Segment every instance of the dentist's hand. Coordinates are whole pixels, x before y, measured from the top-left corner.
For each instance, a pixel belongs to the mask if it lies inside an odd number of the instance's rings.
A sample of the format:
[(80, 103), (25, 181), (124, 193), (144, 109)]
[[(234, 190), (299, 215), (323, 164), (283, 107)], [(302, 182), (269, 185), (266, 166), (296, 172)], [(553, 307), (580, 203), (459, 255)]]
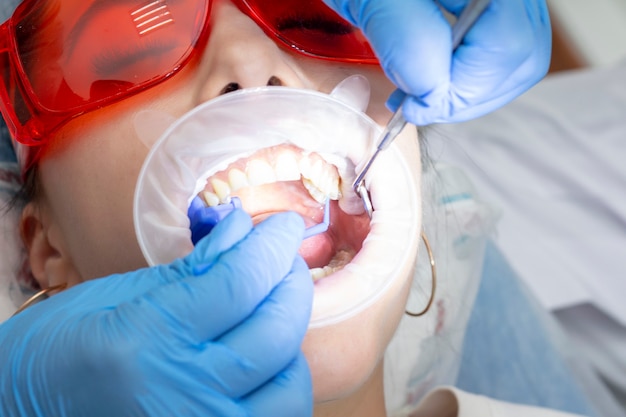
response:
[(201, 241), (190, 255), (171, 264), (90, 281), (67, 290), (18, 314), (0, 326), (0, 416), (11, 416), (259, 416), (310, 416), (312, 412), (312, 391), (309, 370), (300, 348), (308, 324), (312, 299), (312, 284), (306, 264), (297, 254), (304, 228), (302, 220), (295, 214), (277, 214), (253, 229), (249, 215), (237, 209), (217, 226), (209, 236)]
[[(323, 0), (331, 7), (364, 32), (376, 52), (387, 75), (398, 88), (387, 103), (393, 111), (400, 105), (405, 95), (409, 95), (403, 106), (404, 118), (417, 125), (425, 125), (437, 122), (455, 122), (468, 120), (485, 114), (507, 103), (527, 90), (545, 75), (549, 66), (551, 51), (551, 28), (545, 0), (493, 0), (452, 56), (451, 29), (434, 0)], [(470, 0), (439, 0), (440, 4), (457, 17)]]

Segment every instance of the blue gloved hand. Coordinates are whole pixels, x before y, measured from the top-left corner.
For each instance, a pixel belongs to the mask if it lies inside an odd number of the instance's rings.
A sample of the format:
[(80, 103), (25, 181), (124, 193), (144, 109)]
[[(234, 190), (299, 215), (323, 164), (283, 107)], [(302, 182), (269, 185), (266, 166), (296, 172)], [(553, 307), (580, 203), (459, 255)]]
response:
[(309, 320), (313, 289), (307, 266), (297, 254), (304, 228), (301, 218), (293, 213), (278, 214), (253, 229), (250, 216), (237, 209), (217, 226), (209, 236), (201, 241), (190, 255), (171, 264), (90, 281), (69, 289), (18, 314), (0, 326), (0, 416), (11, 416), (281, 416), (312, 415), (312, 390), (309, 370), (300, 348)]
[[(323, 0), (331, 7), (364, 32), (376, 52), (387, 75), (399, 89), (390, 98), (388, 105), (394, 111), (401, 104), (406, 94), (410, 95), (403, 105), (403, 114), (408, 121), (420, 126), (438, 122), (456, 122), (468, 120), (485, 114), (507, 103), (527, 90), (546, 74), (551, 57), (551, 28), (545, 0), (493, 0), (465, 37), (461, 45), (452, 56), (451, 29), (434, 0)], [(458, 16), (469, 0), (438, 0), (445, 9)]]

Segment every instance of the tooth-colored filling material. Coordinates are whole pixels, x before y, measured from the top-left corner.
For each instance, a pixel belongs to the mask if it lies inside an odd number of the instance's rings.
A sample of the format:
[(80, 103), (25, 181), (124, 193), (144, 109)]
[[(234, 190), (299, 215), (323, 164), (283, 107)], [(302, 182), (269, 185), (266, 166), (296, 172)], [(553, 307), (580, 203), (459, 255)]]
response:
[(369, 229), (369, 220), (366, 214), (356, 215), (347, 214), (341, 210), (338, 201), (341, 197), (341, 179), (335, 166), (327, 162), (318, 154), (305, 152), (291, 145), (283, 145), (261, 150), (248, 157), (235, 161), (222, 170), (211, 175), (207, 180), (207, 185), (200, 194), (208, 206), (214, 206), (225, 203), (235, 196), (241, 199), (243, 207), (252, 217), (254, 222), (258, 223), (273, 213), (284, 211), (294, 211), (301, 215), (307, 228), (323, 221), (324, 203), (330, 199), (331, 222), (327, 231), (303, 241), (300, 252), (310, 268), (312, 278), (316, 281), (328, 276), (340, 270), (349, 263), (360, 249)]

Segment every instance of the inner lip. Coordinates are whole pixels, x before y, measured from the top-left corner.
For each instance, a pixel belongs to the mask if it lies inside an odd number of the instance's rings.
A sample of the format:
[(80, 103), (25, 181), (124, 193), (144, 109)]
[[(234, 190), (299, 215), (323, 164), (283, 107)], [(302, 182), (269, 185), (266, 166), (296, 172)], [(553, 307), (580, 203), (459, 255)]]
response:
[(307, 228), (323, 221), (325, 200), (330, 199), (330, 224), (327, 231), (304, 240), (299, 251), (309, 267), (313, 280), (318, 281), (344, 268), (359, 251), (370, 230), (369, 218), (366, 213), (354, 215), (345, 213), (340, 207), (339, 201), (342, 197), (341, 190), (350, 189), (342, 186), (342, 179), (335, 165), (326, 161), (323, 157), (316, 153), (306, 151), (293, 145), (280, 145), (263, 149), (234, 161), (224, 168), (210, 175), (203, 190), (198, 194), (209, 207), (229, 202), (232, 197), (239, 197), (244, 210), (249, 213), (255, 225), (274, 213), (288, 211), (294, 211), (302, 217)]

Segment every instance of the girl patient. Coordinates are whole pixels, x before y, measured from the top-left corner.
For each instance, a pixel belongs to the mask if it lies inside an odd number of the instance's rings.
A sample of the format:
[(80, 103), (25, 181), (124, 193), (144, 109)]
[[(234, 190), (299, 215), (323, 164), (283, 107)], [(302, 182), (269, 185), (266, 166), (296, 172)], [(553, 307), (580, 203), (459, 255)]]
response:
[[(394, 89), (357, 32), (316, 2), (266, 2), (252, 7), (243, 1), (218, 0), (210, 2), (197, 0), (140, 2), (122, 1), (49, 0), (25, 2), (17, 33), (18, 51), (30, 84), (26, 89), (17, 78), (6, 75), (3, 114), (13, 134), (27, 186), (21, 228), (33, 277), (41, 288), (60, 291), (100, 277), (139, 269), (148, 266), (134, 233), (133, 200), (136, 182), (149, 150), (135, 128), (136, 117), (140, 111), (154, 111), (177, 119), (201, 104), (242, 89), (266, 86), (281, 86), (329, 93), (342, 81), (355, 73), (366, 77), (372, 89), (367, 115), (382, 126), (390, 115), (384, 104)], [(393, 155), (381, 159), (367, 184), (376, 210), (371, 224), (346, 178), (335, 178), (347, 174), (315, 154), (306, 158), (321, 167), (319, 175), (307, 179), (316, 184), (332, 176), (337, 186), (317, 187), (323, 196), (314, 204), (302, 193), (284, 194), (275, 160), (262, 154), (255, 162), (242, 161), (247, 170), (224, 169), (212, 182), (208, 199), (226, 200), (242, 188), (255, 188), (262, 170), (250, 168), (260, 160), (272, 169), (277, 179), (264, 181), (257, 193), (269, 201), (260, 214), (240, 191), (244, 205), (258, 222), (269, 213), (293, 208), (309, 223), (319, 221), (325, 199), (331, 198), (331, 226), (325, 237), (302, 245), (301, 252), (311, 269), (326, 267), (346, 245), (353, 255), (316, 282), (313, 318), (321, 314), (343, 284), (379, 268), (391, 271), (385, 291), (353, 315), (325, 326), (311, 326), (301, 346), (311, 370), (316, 416), (386, 416), (382, 357), (404, 313), (417, 256), (421, 222), (420, 202), (413, 197), (421, 195), (421, 161), (416, 129), (405, 129), (395, 146)], [(488, 410), (494, 415), (561, 415), (557, 412), (506, 405), (445, 388), (432, 393), (411, 415), (420, 416), (470, 414)], [(370, 255), (388, 251), (394, 241), (402, 250), (398, 258)], [(395, 178), (399, 188), (388, 189), (398, 166), (403, 167), (404, 178)], [(318, 204), (314, 215), (298, 207)]]

